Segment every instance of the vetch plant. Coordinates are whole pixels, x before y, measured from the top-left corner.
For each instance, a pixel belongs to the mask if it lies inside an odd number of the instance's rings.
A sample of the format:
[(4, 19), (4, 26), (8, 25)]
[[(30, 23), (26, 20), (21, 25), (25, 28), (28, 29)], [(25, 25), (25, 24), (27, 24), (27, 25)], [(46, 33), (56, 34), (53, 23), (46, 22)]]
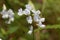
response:
[[(19, 16), (26, 15), (27, 16), (26, 19), (28, 23), (29, 25), (30, 23), (30, 31), (29, 29), (28, 34), (32, 34), (33, 30), (33, 24), (32, 26), (33, 22), (33, 21), (37, 23), (35, 24), (39, 27), (44, 28), (45, 26), (45, 25), (41, 23), (45, 21), (45, 18), (41, 18), (40, 16), (41, 12), (39, 10), (35, 10), (30, 4), (28, 4), (24, 6), (27, 8), (23, 10), (22, 8), (18, 9), (17, 15)], [(14, 19), (14, 13), (12, 9), (6, 10), (6, 7), (3, 3), (3, 9), (1, 13), (3, 19), (8, 18), (8, 21), (6, 21), (7, 24), (11, 24), (12, 21), (13, 23)]]
[(33, 26), (31, 24), (30, 29), (28, 32), (28, 34), (32, 34), (33, 30)]
[(27, 17), (27, 22), (31, 24), (32, 24), (32, 17), (30, 16)]
[(21, 16), (23, 15), (23, 12), (21, 7), (18, 11), (18, 15)]

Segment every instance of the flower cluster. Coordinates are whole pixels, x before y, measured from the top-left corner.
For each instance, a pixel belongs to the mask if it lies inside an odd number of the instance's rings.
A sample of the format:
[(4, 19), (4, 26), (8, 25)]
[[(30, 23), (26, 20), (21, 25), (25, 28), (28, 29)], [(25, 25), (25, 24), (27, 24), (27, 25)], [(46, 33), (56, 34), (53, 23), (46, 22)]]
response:
[(12, 9), (7, 10), (5, 4), (3, 4), (3, 9), (1, 13), (3, 19), (8, 18), (9, 18), (9, 20), (5, 22), (8, 24), (10, 24), (13, 20), (14, 22), (14, 13)]
[[(45, 21), (45, 18), (41, 18), (40, 16), (41, 12), (39, 10), (35, 10), (31, 5), (28, 4), (24, 6), (27, 8), (23, 10), (22, 9), (21, 7), (18, 11), (18, 15), (20, 16), (25, 15), (27, 15), (27, 18), (26, 19), (29, 24), (31, 24), (30, 29), (28, 32), (30, 35), (32, 33), (33, 29), (32, 23), (33, 21), (37, 23), (35, 24), (39, 27), (45, 28), (44, 27), (46, 26), (41, 23)], [(9, 21), (5, 22), (9, 24), (14, 21), (14, 13), (12, 9), (9, 9), (7, 12), (6, 7), (7, 6), (3, 5), (3, 9), (1, 13), (3, 19), (8, 18), (9, 18)], [(33, 16), (31, 16), (32, 13)]]
[[(26, 7), (26, 9), (22, 11), (22, 9), (21, 7), (18, 11), (18, 15), (21, 16), (24, 14), (24, 15), (28, 15), (27, 19), (26, 17), (28, 23), (31, 24), (32, 24), (33, 20), (38, 23), (36, 24), (39, 28), (40, 27), (44, 28), (46, 26), (41, 23), (45, 21), (45, 18), (41, 18), (39, 15), (42, 13), (38, 10), (37, 11), (31, 7), (32, 6), (28, 4), (24, 6)], [(30, 34), (31, 34), (33, 30), (33, 26), (31, 26), (29, 31), (27, 32)], [(32, 12), (33, 17), (29, 14), (32, 14), (29, 12)]]

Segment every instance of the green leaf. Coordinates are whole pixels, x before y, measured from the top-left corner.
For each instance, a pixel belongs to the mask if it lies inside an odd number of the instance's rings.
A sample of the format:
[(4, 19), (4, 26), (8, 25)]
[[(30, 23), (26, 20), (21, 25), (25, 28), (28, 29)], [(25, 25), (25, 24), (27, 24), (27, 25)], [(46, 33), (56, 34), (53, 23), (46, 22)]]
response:
[(29, 0), (28, 4), (32, 6), (33, 9), (35, 9), (35, 7), (32, 1), (30, 0)]
[(9, 27), (9, 29), (7, 33), (10, 34), (16, 31), (19, 27), (15, 26), (17, 27)]
[(2, 34), (6, 34), (6, 32), (2, 27), (1, 30)]
[(34, 32), (44, 29), (60, 29), (60, 24), (55, 24), (57, 25), (46, 25), (46, 27), (44, 28), (38, 28), (34, 30)]

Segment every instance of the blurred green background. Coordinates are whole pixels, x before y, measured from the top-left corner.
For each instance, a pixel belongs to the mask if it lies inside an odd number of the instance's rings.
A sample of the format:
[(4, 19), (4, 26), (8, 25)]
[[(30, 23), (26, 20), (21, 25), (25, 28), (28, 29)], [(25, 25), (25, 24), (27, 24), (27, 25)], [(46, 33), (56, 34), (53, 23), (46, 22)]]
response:
[[(16, 14), (19, 8), (21, 8), (25, 9), (25, 5), (28, 4), (29, 0), (5, 0), (0, 0), (0, 11), (2, 11), (2, 8), (3, 4), (6, 4), (7, 9), (11, 9), (10, 8), (14, 10), (12, 11), (14, 11), (16, 16), (15, 17), (15, 21), (13, 22), (9, 25), (5, 24), (4, 20), (1, 18), (1, 14), (0, 17), (0, 38), (4, 40), (39, 40), (37, 39), (42, 40), (60, 40), (60, 0), (31, 0), (29, 1), (33, 1), (32, 2), (34, 5), (36, 10), (40, 10), (41, 12), (42, 17), (44, 17), (46, 19), (44, 23), (42, 23), (46, 25), (46, 28), (42, 29), (43, 28), (36, 28), (32, 34), (31, 35), (27, 34), (28, 30), (29, 30), (29, 26), (30, 26), (27, 22), (25, 18), (27, 17), (25, 16), (24, 15), (20, 17), (17, 15)], [(39, 32), (40, 33), (37, 32), (38, 30)], [(36, 32), (38, 33), (35, 33)], [(35, 36), (36, 35), (38, 36)], [(39, 38), (36, 38), (37, 37)]]

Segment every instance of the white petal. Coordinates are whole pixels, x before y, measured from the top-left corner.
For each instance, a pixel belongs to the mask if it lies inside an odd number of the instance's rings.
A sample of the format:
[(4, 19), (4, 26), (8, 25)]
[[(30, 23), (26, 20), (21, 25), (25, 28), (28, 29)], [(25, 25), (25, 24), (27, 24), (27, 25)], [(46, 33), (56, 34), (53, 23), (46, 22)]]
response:
[(42, 13), (38, 10), (37, 9), (36, 14), (39, 14)]
[(27, 18), (27, 22), (31, 24), (32, 22), (32, 17), (30, 16), (28, 17)]
[(21, 16), (24, 14), (20, 12), (19, 13), (18, 11), (18, 15)]
[(9, 9), (8, 12), (9, 15), (14, 15), (14, 13), (12, 9)]
[(23, 15), (23, 12), (21, 7), (18, 11), (18, 15), (21, 16)]
[(44, 28), (45, 28), (45, 24), (44, 26), (43, 24), (39, 27)]
[(36, 10), (30, 10), (35, 14), (36, 12)]
[(14, 19), (15, 18), (10, 18), (9, 21), (7, 21), (4, 23), (11, 24), (12, 21), (13, 23)]
[(33, 30), (33, 26), (31, 24), (30, 29), (28, 32), (28, 34), (32, 34)]
[(14, 18), (10, 18), (9, 20), (13, 22), (14, 20)]
[(34, 15), (34, 21), (37, 22), (40, 20), (40, 16), (38, 15)]
[(14, 13), (12, 9), (9, 9), (7, 13), (8, 13), (9, 17), (9, 18), (14, 17)]
[(35, 11), (37, 10), (32, 10), (32, 12), (36, 15), (40, 14), (41, 12), (39, 10)]
[(38, 25), (38, 27), (44, 28), (45, 26), (45, 24), (44, 26), (40, 20), (37, 25)]
[(31, 10), (32, 10), (32, 9), (31, 5), (27, 4), (26, 6), (25, 4), (26, 9)]
[(8, 14), (6, 10), (2, 10), (1, 15), (5, 15)]
[(22, 8), (21, 8), (17, 11), (22, 12)]
[(25, 15), (30, 15), (30, 10), (26, 9), (23, 11)]
[(33, 30), (33, 26), (31, 24), (30, 29), (32, 32)]
[(32, 34), (32, 30), (31, 32), (29, 29), (28, 34)]
[(45, 21), (45, 18), (41, 18), (40, 21), (43, 22)]
[(6, 15), (2, 15), (2, 18), (8, 18), (8, 14), (4, 14)]
[(41, 21), (37, 24), (38, 26), (39, 27), (44, 28), (46, 26), (44, 25), (43, 25)]

